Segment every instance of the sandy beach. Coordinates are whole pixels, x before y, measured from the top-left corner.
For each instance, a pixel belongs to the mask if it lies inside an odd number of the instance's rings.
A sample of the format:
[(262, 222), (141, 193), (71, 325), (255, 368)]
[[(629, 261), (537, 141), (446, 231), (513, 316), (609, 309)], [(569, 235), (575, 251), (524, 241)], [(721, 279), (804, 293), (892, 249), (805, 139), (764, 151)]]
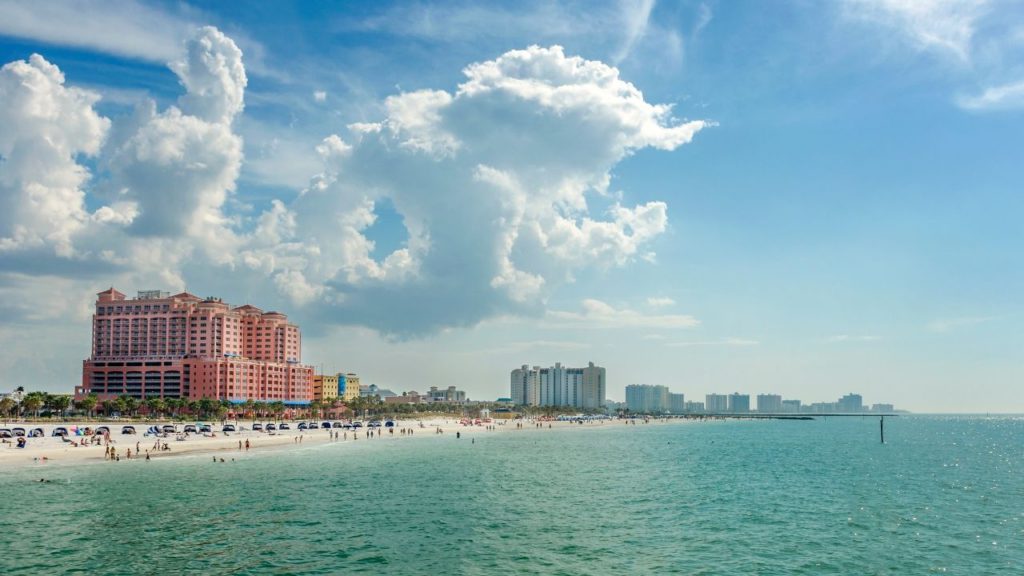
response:
[[(97, 444), (89, 443), (89, 437), (72, 435), (67, 438), (80, 445), (76, 446), (50, 434), (55, 427), (106, 427), (110, 429), (109, 444), (120, 461), (128, 460), (128, 449), (132, 459), (162, 459), (207, 453), (213, 457), (224, 458), (303, 446), (336, 442), (384, 442), (431, 437), (441, 432), (445, 435), (471, 437), (487, 434), (540, 431), (558, 428), (584, 428), (624, 425), (619, 421), (588, 422), (582, 425), (567, 421), (499, 421), (478, 425), (466, 425), (453, 418), (432, 418), (427, 419), (396, 420), (393, 428), (376, 428), (373, 433), (365, 427), (356, 431), (340, 429), (297, 430), (298, 421), (287, 421), (292, 429), (270, 433), (252, 430), (252, 421), (228, 421), (236, 426), (237, 432), (222, 432), (223, 424), (213, 424), (214, 434), (171, 434), (155, 436), (144, 433), (152, 426), (162, 426), (172, 423), (165, 421), (70, 422), (60, 423), (7, 422), (0, 424), (0, 428), (42, 428), (46, 436), (26, 439), (26, 448), (17, 448), (17, 439), (5, 439), (0, 448), (0, 471), (42, 464), (61, 465), (109, 462), (105, 438)], [(121, 429), (127, 425), (134, 426), (137, 434), (122, 434)], [(175, 423), (177, 430), (182, 430), (186, 423)], [(402, 429), (412, 432), (403, 434)]]

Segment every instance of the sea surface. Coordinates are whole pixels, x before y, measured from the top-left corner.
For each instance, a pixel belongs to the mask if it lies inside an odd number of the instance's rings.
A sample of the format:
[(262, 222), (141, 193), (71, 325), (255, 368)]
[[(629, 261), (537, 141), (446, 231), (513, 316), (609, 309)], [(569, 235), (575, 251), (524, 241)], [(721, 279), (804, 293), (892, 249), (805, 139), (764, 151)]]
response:
[(209, 456), (69, 466), (50, 465), (0, 472), (0, 575), (70, 574), (669, 574), (1024, 574), (1024, 417), (887, 417), (885, 445), (879, 442), (878, 418), (830, 418), (811, 421), (730, 421), (680, 424), (592, 425), (577, 428), (480, 433), (475, 443), (450, 431), (441, 436), (371, 440), (244, 455), (226, 453), (227, 463), (213, 463)]

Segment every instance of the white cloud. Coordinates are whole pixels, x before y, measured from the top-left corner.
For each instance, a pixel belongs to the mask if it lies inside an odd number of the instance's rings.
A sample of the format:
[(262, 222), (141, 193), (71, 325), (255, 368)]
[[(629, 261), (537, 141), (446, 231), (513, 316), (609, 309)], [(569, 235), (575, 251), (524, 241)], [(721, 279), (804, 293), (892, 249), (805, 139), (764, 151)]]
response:
[(659, 308), (673, 306), (676, 302), (672, 298), (666, 297), (649, 297), (646, 302), (648, 306), (655, 308)]
[(317, 90), (313, 92), (313, 97), (315, 101), (321, 103), (326, 101), (327, 96), (327, 92), (322, 90)]
[(826, 341), (831, 343), (848, 342), (865, 342), (876, 341), (882, 339), (878, 336), (870, 335), (856, 335), (841, 334), (828, 337)]
[(120, 141), (112, 143), (108, 163), (116, 186), (126, 198), (137, 203), (138, 214), (131, 226), (132, 233), (139, 236), (156, 236), (168, 238), (189, 237), (196, 239), (215, 261), (228, 262), (237, 243), (222, 207), (235, 186), (242, 161), (242, 141), (232, 130), (231, 123), (243, 107), (246, 79), (240, 51), (231, 40), (212, 27), (203, 27), (188, 41), (186, 59), (171, 65), (186, 90), (180, 99), (181, 109), (173, 105), (158, 115), (152, 102), (139, 108), (131, 123), (120, 129)]
[(958, 329), (983, 323), (993, 320), (995, 316), (969, 316), (967, 317), (961, 317), (937, 319), (930, 322), (926, 325), (926, 330), (937, 333), (948, 333), (956, 331)]
[(899, 32), (918, 49), (933, 51), (952, 56), (964, 62), (969, 61), (977, 22), (989, 9), (989, 2), (985, 0), (846, 0), (843, 4), (848, 17), (867, 20)]
[(65, 85), (64, 76), (56, 66), (35, 53), (29, 60), (7, 63), (0, 71), (0, 208), (0, 252), (4, 252), (44, 247), (62, 257), (69, 258), (75, 255), (72, 237), (86, 225), (90, 217), (85, 206), (83, 186), (89, 179), (89, 171), (75, 160), (77, 156), (94, 156), (98, 153), (111, 123), (96, 113), (93, 106), (99, 98), (97, 94)]
[(692, 341), (670, 342), (664, 346), (678, 348), (713, 346), (742, 347), (755, 346), (761, 344), (757, 340), (742, 338), (730, 337), (727, 337), (716, 340)]
[(971, 96), (962, 96), (957, 100), (960, 106), (969, 110), (981, 110), (1019, 108), (1024, 106), (1024, 80), (985, 88), (981, 93)]
[(670, 314), (650, 314), (628, 309), (617, 309), (602, 301), (594, 299), (586, 299), (581, 302), (582, 311), (576, 312), (552, 310), (546, 314), (550, 325), (557, 326), (595, 328), (638, 328), (679, 329), (692, 328), (699, 325), (700, 321), (690, 315)]
[[(6, 67), (5, 115), (0, 180), (5, 186), (6, 248), (28, 254), (20, 244), (32, 235), (64, 255), (74, 254), (92, 272), (128, 285), (161, 285), (175, 290), (197, 282), (216, 290), (235, 282), (255, 287), (269, 286), (295, 303), (318, 311), (323, 321), (368, 326), (395, 337), (421, 335), (505, 315), (542, 315), (549, 295), (582, 268), (623, 266), (654, 257), (648, 244), (667, 228), (667, 205), (657, 200), (629, 206), (622, 191), (608, 192), (611, 170), (623, 159), (644, 147), (670, 151), (688, 142), (707, 124), (673, 118), (670, 105), (646, 103), (641, 92), (606, 64), (566, 55), (561, 47), (519, 49), (465, 68), (466, 79), (455, 91), (421, 90), (387, 97), (380, 121), (351, 125), (345, 134), (327, 136), (308, 155), (319, 158), (321, 170), (293, 200), (275, 199), (261, 215), (249, 216), (244, 201), (231, 200), (243, 161), (241, 140), (233, 128), (244, 107), (246, 76), (240, 49), (218, 30), (206, 26), (187, 41), (185, 58), (171, 65), (185, 89), (177, 104), (160, 111), (149, 100), (113, 124), (94, 113), (95, 94), (63, 86), (59, 71), (40, 58)], [(582, 311), (562, 320), (612, 325), (676, 328), (698, 324), (690, 315), (654, 315), (604, 308), (589, 300)], [(107, 173), (101, 189), (93, 191), (107, 203), (90, 214), (85, 207), (86, 170), (74, 158), (99, 153), (97, 164)], [(34, 199), (53, 197), (57, 204), (26, 215)], [(379, 204), (387, 202), (398, 220), (380, 222)], [(16, 162), (26, 143), (32, 144), (33, 162)], [(619, 199), (601, 211), (591, 209), (592, 199)], [(7, 269), (33, 268), (27, 260), (6, 259)], [(44, 89), (27, 90), (26, 77)], [(393, 248), (380, 250), (377, 237)]]
[(622, 15), (624, 34), (622, 44), (612, 61), (617, 64), (626, 59), (629, 55), (637, 41), (643, 37), (647, 31), (652, 11), (656, 0), (620, 0), (619, 4)]
[[(295, 218), (297, 234), (283, 239), (285, 247), (248, 255), (262, 266), (289, 257), (289, 270), (302, 272), (305, 282), (325, 287), (319, 296), (338, 317), (395, 334), (419, 334), (449, 326), (468, 325), (499, 314), (542, 310), (547, 294), (582, 267), (618, 267), (650, 255), (643, 247), (667, 227), (667, 205), (657, 200), (630, 207), (617, 202), (604, 214), (591, 214), (589, 195), (606, 196), (612, 167), (623, 158), (644, 147), (671, 150), (690, 141), (706, 125), (703, 121), (681, 122), (672, 117), (670, 106), (647, 103), (638, 89), (619, 78), (617, 70), (602, 63), (565, 55), (561, 47), (533, 47), (506, 53), (495, 60), (471, 64), (464, 70), (467, 78), (454, 93), (427, 89), (393, 95), (385, 100), (385, 117), (379, 122), (350, 125), (348, 135), (329, 135), (317, 148), (325, 167), (288, 208)], [(376, 203), (387, 200), (399, 214), (406, 238), (399, 248), (380, 255), (370, 233), (377, 223)], [(293, 244), (312, 248), (317, 257), (303, 262)]]
[(1023, 19), (1020, 12), (1010, 9), (1011, 4), (990, 0), (844, 0), (842, 14), (849, 20), (869, 23), (888, 33), (893, 31), (903, 44), (911, 46), (916, 53), (930, 54), (945, 67), (946, 76), (952, 81), (963, 84), (953, 102), (965, 110), (978, 111), (1013, 109), (1024, 106), (1024, 83), (1021, 66), (1016, 65), (1024, 54), (1024, 45), (1020, 41)]
[(244, 92), (247, 82), (241, 51), (233, 41), (214, 27), (205, 26), (189, 39), (185, 58), (171, 63), (170, 67), (178, 76), (186, 91), (179, 100), (180, 109), (186, 114), (194, 116), (209, 122), (230, 124), (244, 107)]
[(29, 0), (8, 0), (3, 3), (3, 16), (0, 20), (0, 34), (51, 43), (95, 50), (102, 52), (163, 63), (178, 58), (182, 42), (195, 27), (187, 17), (130, 0), (52, 0), (44, 2)]

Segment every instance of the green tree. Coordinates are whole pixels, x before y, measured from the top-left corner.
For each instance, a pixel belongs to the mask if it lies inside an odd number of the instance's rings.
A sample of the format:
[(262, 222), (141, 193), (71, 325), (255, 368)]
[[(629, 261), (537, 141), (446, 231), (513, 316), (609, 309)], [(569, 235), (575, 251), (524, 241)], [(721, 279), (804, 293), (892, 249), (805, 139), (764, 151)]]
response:
[(145, 400), (145, 405), (149, 414), (152, 415), (162, 416), (167, 407), (165, 400), (159, 397), (150, 397)]
[(38, 417), (38, 410), (45, 405), (46, 394), (42, 392), (31, 392), (26, 394), (22, 401), (22, 405), (23, 413), (29, 412), (33, 412), (36, 417)]
[(281, 415), (285, 412), (286, 408), (283, 401), (275, 401), (270, 403), (270, 408), (271, 412), (275, 415), (275, 419), (280, 419)]
[(93, 417), (95, 409), (99, 402), (98, 396), (95, 393), (91, 393), (77, 402), (79, 409), (86, 411), (90, 418)]
[(207, 397), (203, 397), (198, 402), (197, 407), (200, 415), (205, 418), (212, 414), (214, 414), (220, 403)]
[(6, 397), (0, 400), (0, 415), (9, 416), (14, 410), (17, 404), (13, 399)]
[(104, 400), (101, 404), (105, 416), (109, 417), (112, 413), (120, 410), (120, 404), (117, 400), (110, 399)]
[(66, 395), (50, 395), (49, 399), (49, 405), (50, 409), (59, 413), (62, 419), (65, 417), (66, 411), (71, 404), (71, 397)]

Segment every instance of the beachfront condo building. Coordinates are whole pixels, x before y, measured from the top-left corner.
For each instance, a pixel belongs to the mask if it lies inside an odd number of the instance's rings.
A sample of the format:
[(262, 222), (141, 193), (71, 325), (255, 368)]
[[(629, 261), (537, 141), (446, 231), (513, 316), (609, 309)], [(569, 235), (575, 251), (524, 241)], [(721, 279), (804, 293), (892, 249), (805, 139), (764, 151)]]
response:
[(313, 399), (313, 367), (301, 364), (301, 334), (298, 326), (289, 323), (286, 315), (273, 311), (265, 312), (251, 305), (233, 307), (218, 298), (201, 298), (186, 292), (173, 295), (158, 291), (140, 291), (134, 299), (111, 288), (98, 294), (93, 320), (91, 357), (83, 362), (82, 384), (76, 388), (76, 399), (95, 392), (102, 399), (126, 395), (140, 399), (155, 397), (197, 399), (201, 398), (222, 399), (240, 403), (250, 399), (260, 401), (281, 401), (289, 405), (306, 405)]
[(728, 396), (728, 412), (740, 414), (750, 412), (750, 394), (742, 394), (735, 392)]
[(584, 368), (569, 368), (557, 363), (552, 367), (547, 368), (523, 366), (512, 371), (510, 381), (511, 397), (515, 405), (532, 406), (565, 406), (586, 409), (596, 409), (606, 406), (606, 369), (591, 362)]
[(669, 412), (671, 407), (670, 400), (671, 394), (666, 386), (659, 385), (633, 384), (626, 386), (625, 392), (627, 409), (633, 413), (664, 413)]
[(728, 412), (728, 396), (721, 394), (707, 394), (705, 398), (705, 407), (707, 412), (714, 414)]
[(312, 383), (313, 391), (313, 401), (328, 403), (339, 397), (339, 382), (341, 375), (324, 375), (314, 375)]
[(338, 373), (338, 379), (339, 395), (343, 401), (353, 400), (360, 397), (360, 379), (358, 375), (354, 373)]
[(757, 411), (760, 413), (769, 413), (774, 414), (784, 412), (781, 395), (773, 394), (758, 394), (756, 398)]

